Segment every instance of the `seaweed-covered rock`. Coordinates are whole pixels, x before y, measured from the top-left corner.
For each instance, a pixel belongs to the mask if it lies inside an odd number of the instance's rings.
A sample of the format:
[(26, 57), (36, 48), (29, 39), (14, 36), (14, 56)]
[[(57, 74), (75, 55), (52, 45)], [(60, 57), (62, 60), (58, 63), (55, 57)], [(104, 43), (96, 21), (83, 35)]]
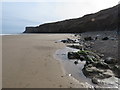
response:
[(94, 63), (94, 59), (95, 57), (91, 55), (86, 55), (86, 62)]
[(68, 52), (68, 58), (71, 59), (80, 59), (81, 61), (85, 60), (87, 64), (93, 63), (97, 63), (96, 62), (101, 60), (99, 55), (98, 55), (93, 52), (85, 50), (81, 50), (77, 52)]

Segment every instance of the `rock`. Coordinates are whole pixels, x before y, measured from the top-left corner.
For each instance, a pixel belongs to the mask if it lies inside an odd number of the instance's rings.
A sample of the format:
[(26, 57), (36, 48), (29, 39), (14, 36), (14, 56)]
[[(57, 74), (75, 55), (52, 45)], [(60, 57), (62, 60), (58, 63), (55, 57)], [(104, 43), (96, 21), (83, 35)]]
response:
[(84, 39), (85, 41), (89, 41), (93, 40), (92, 37), (85, 37)]
[(69, 43), (68, 42), (67, 40), (61, 40), (61, 42), (65, 43)]
[(88, 64), (88, 65), (86, 66), (90, 68), (94, 66), (92, 64)]
[(93, 61), (94, 56), (86, 55), (86, 62), (87, 64), (94, 63), (94, 59)]
[(79, 54), (78, 54), (75, 52), (68, 52), (68, 59), (79, 59)]
[(101, 74), (105, 71), (104, 70), (98, 69), (97, 68), (93, 66), (91, 67), (87, 65), (88, 66), (84, 66), (84, 68), (82, 70), (85, 76), (90, 77), (94, 77), (99, 75), (100, 72)]
[(103, 40), (108, 40), (109, 38), (108, 37), (104, 37), (104, 38), (101, 39)]
[(85, 43), (84, 44), (86, 48), (92, 48), (92, 45)]
[(75, 65), (78, 64), (78, 61), (75, 61), (74, 63)]
[(75, 40), (73, 40), (69, 38), (67, 38), (68, 43), (76, 43)]
[(100, 60), (100, 56), (98, 54), (91, 51), (90, 52), (89, 50), (88, 55), (91, 55), (93, 57), (94, 61), (99, 61)]
[(67, 45), (67, 47), (69, 47), (77, 49), (82, 49), (83, 46), (81, 45), (76, 45), (72, 44), (74, 45)]
[(109, 58), (106, 58), (104, 62), (108, 64), (115, 64), (116, 62), (117, 61), (113, 58), (111, 57), (107, 57)]
[(65, 76), (60, 76), (63, 77)]
[(65, 39), (67, 40), (61, 40), (61, 42), (66, 43), (76, 43), (76, 40), (73, 40), (69, 38)]
[(101, 79), (105, 79), (104, 75), (101, 73), (100, 73), (95, 77)]
[(94, 40), (97, 40), (99, 38), (97, 37), (96, 36)]
[(78, 34), (74, 34), (75, 38), (77, 35)]
[(72, 74), (68, 74), (68, 76), (72, 76)]
[(80, 56), (80, 60), (83, 61), (85, 60), (85, 57), (81, 55)]
[(109, 65), (102, 61), (100, 61), (96, 63), (96, 66), (97, 68), (108, 69), (110, 68)]
[(94, 77), (92, 79), (92, 83), (97, 84), (99, 84), (100, 80)]
[(110, 38), (110, 40), (116, 40), (116, 38), (112, 37), (114, 38)]
[(99, 54), (100, 57), (104, 57), (104, 54)]
[(103, 73), (104, 78), (109, 78), (113, 76), (114, 75), (112, 71), (111, 70), (107, 70), (107, 71)]
[(113, 68), (113, 72), (114, 72), (116, 77), (120, 78), (120, 65), (115, 65)]

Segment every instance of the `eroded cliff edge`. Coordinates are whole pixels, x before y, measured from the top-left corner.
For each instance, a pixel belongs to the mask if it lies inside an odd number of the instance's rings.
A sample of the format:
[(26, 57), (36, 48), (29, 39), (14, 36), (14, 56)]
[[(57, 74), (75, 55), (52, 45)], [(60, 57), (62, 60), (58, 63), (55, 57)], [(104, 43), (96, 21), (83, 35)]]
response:
[(119, 26), (118, 24), (119, 20), (119, 15), (120, 11), (119, 6), (120, 8), (120, 4), (119, 4), (115, 6), (104, 10), (102, 10), (98, 12), (97, 13), (84, 15), (84, 16), (79, 18), (66, 20), (52, 23), (47, 23), (34, 27), (26, 27), (26, 31), (25, 29), (24, 33), (76, 33), (90, 31), (98, 31), (113, 30), (117, 30)]

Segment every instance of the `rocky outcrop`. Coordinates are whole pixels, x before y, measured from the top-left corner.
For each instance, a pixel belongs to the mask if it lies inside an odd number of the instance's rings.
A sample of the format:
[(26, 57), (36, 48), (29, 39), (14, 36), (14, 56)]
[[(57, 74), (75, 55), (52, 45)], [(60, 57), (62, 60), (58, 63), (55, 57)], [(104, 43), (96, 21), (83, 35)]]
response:
[(76, 33), (80, 32), (93, 31), (104, 30), (102, 31), (107, 30), (114, 30), (118, 29), (118, 21), (119, 23), (118, 19), (119, 21), (118, 16), (118, 12), (120, 12), (120, 10), (118, 8), (120, 5), (117, 5), (113, 7), (108, 9), (102, 10), (98, 12), (93, 14), (89, 14), (84, 16), (80, 18), (73, 19), (61, 21), (53, 23), (49, 23), (43, 24), (39, 26), (35, 27), (26, 27), (26, 31), (25, 29), (24, 33), (73, 33), (77, 32)]
[[(120, 66), (118, 65), (117, 64), (116, 60), (114, 58), (110, 57), (106, 58), (106, 60), (104, 60), (97, 54), (91, 51), (83, 50), (81, 50), (77, 52), (68, 52), (68, 58), (71, 59), (75, 59), (79, 60), (78, 59), (82, 61), (86, 61), (86, 62), (83, 69), (82, 70), (84, 75), (87, 77), (91, 78), (93, 83), (96, 84), (99, 82), (96, 80), (99, 80), (112, 77), (113, 76), (118, 77), (119, 79), (120, 75), (119, 73), (120, 71)], [(78, 64), (78, 61), (75, 61), (74, 64)], [(82, 56), (82, 60), (81, 58)]]

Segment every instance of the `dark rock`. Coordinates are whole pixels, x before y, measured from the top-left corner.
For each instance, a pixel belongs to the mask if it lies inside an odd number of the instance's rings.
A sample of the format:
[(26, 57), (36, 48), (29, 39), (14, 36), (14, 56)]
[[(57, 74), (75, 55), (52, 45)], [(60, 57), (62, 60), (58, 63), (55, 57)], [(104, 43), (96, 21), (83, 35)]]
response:
[(92, 64), (95, 63), (94, 59), (95, 57), (94, 56), (86, 55), (85, 61), (86, 59), (86, 65)]
[(68, 42), (67, 40), (61, 40), (61, 42), (65, 43), (69, 43)]
[(88, 44), (85, 43), (85, 47), (88, 48), (92, 48), (92, 45)]
[(100, 73), (95, 77), (101, 79), (105, 79), (105, 76), (101, 73)]
[(80, 56), (80, 60), (83, 61), (85, 60), (85, 57), (81, 55)]
[(75, 52), (68, 52), (68, 59), (79, 59), (79, 54), (78, 54)]
[(96, 36), (95, 39), (96, 40), (99, 38)]
[(113, 69), (113, 73), (114, 72), (116, 77), (120, 78), (120, 65), (115, 65)]
[(114, 75), (112, 71), (110, 70), (98, 69), (100, 68), (95, 67), (91, 64), (87, 65), (85, 65), (82, 71), (83, 71), (84, 75), (91, 78), (94, 77), (101, 79), (103, 79), (111, 77)]
[(76, 40), (73, 40), (69, 38), (65, 39), (67, 40), (61, 40), (61, 42), (66, 43), (76, 43)]
[(104, 38), (101, 39), (103, 40), (108, 40), (109, 38), (108, 37), (104, 37)]
[(67, 47), (69, 47), (77, 49), (82, 49), (83, 46), (79, 45), (67, 45)]
[(92, 64), (88, 64), (88, 65), (86, 66), (90, 68), (94, 66)]
[(60, 76), (63, 77), (65, 76)]
[(77, 35), (78, 34), (73, 35), (76, 37)]
[(101, 58), (104, 57), (104, 54), (99, 54), (99, 55)]
[(95, 78), (94, 76), (92, 79), (92, 83), (97, 84), (99, 84), (100, 80), (99, 82), (99, 79)]
[(67, 38), (68, 43), (76, 43), (76, 40), (73, 40), (69, 38)]
[(116, 63), (116, 59), (112, 58), (113, 57), (109, 57), (105, 59), (105, 63), (110, 64), (115, 64)]
[(85, 37), (84, 39), (85, 41), (89, 41), (93, 40), (92, 37)]
[(98, 69), (95, 67), (88, 66), (84, 66), (84, 68), (82, 70), (85, 76), (89, 77), (93, 77), (98, 76), (98, 75), (103, 73), (103, 70), (99, 69)]
[(78, 64), (78, 61), (75, 61), (74, 64)]
[(104, 61), (100, 61), (96, 63), (96, 66), (97, 68), (108, 69), (110, 68), (108, 64), (103, 62)]
[(113, 76), (109, 74), (103, 74), (104, 78), (109, 78)]

